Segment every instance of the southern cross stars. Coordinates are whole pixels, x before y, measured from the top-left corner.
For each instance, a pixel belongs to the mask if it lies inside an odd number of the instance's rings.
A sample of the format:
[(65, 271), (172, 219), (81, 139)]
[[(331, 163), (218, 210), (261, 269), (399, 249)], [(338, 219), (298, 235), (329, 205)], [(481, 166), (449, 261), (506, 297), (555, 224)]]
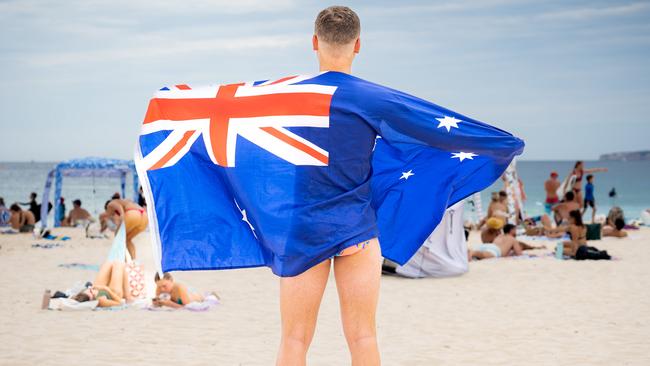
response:
[(458, 158), (460, 161), (461, 162), (466, 159), (473, 160), (473, 156), (474, 157), (479, 155), (469, 152), (470, 153), (463, 152), (459, 152), (457, 153), (452, 153), (452, 159), (454, 158)]
[(408, 180), (409, 177), (414, 175), (416, 174), (412, 173), (412, 170), (407, 171), (409, 172), (403, 172), (401, 178), (400, 176), (400, 180), (403, 179)]
[(462, 122), (462, 120), (457, 119), (453, 117), (445, 116), (442, 118), (434, 118), (439, 121), (438, 129), (439, 128), (444, 127), (446, 128), (449, 133), (451, 129), (453, 126), (454, 128), (458, 128), (458, 122)]

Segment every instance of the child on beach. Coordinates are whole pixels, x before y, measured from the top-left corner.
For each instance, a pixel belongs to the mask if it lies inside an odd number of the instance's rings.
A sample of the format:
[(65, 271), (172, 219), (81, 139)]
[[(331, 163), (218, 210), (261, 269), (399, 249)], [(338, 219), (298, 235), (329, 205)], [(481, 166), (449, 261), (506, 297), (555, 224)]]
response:
[(584, 215), (586, 212), (589, 205), (592, 210), (592, 223), (595, 222), (596, 207), (594, 193), (594, 189), (593, 180), (594, 176), (590, 174), (586, 177), (587, 183), (585, 186), (585, 190), (584, 203), (582, 214)]

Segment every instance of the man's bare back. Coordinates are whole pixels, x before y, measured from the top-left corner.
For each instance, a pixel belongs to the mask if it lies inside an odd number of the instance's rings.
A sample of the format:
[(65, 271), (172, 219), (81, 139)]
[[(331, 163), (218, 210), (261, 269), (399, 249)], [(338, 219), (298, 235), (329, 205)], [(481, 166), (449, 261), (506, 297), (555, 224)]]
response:
[[(523, 252), (523, 250), (514, 236), (509, 234), (501, 234), (494, 239), (493, 244), (497, 245), (500, 248), (502, 257), (514, 255), (521, 255)], [(511, 251), (513, 252), (511, 255)]]
[(561, 184), (559, 180), (555, 179), (549, 179), (545, 182), (544, 186), (546, 193), (546, 198), (547, 202), (553, 202), (559, 200), (559, 198), (557, 194), (557, 191)]

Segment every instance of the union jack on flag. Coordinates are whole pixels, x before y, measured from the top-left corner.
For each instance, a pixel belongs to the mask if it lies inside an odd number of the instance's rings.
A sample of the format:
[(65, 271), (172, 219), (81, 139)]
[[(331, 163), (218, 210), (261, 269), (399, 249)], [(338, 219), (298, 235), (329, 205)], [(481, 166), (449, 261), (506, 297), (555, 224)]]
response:
[(336, 87), (313, 84), (295, 84), (308, 78), (295, 76), (272, 81), (192, 88), (185, 84), (160, 89), (150, 103), (142, 128), (143, 135), (166, 130), (172, 131), (160, 145), (142, 159), (147, 171), (173, 166), (183, 157), (198, 138), (202, 137), (208, 155), (213, 163), (225, 167), (235, 167), (237, 138), (242, 137), (286, 161), (296, 165), (327, 166), (329, 153), (315, 144), (289, 131), (288, 127), (328, 128), (330, 103)]
[(406, 263), (436, 227), (447, 207), (492, 184), (524, 146), (521, 140), (504, 131), (413, 96), (344, 73), (328, 71), (312, 76), (294, 76), (271, 81), (262, 81), (195, 88), (184, 84), (160, 89), (149, 103), (136, 150), (135, 162), (147, 201), (154, 255), (162, 271), (219, 269), (268, 266), (279, 276), (294, 276), (352, 246), (378, 236), (383, 256), (401, 264)]

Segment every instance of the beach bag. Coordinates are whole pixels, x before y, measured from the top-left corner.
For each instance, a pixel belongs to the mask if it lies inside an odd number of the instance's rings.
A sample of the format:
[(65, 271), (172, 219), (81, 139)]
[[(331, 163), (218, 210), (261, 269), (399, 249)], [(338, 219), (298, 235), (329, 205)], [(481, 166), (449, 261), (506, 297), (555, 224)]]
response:
[(575, 260), (610, 260), (611, 256), (605, 251), (601, 251), (594, 247), (584, 245), (579, 247), (576, 253)]
[(144, 266), (136, 261), (131, 261), (126, 264), (125, 269), (125, 274), (127, 277), (127, 282), (128, 280), (130, 294), (133, 299), (146, 299), (146, 292), (144, 270)]
[(600, 240), (601, 238), (601, 224), (599, 223), (596, 223), (592, 224), (588, 224), (586, 225), (587, 231), (586, 236), (586, 240)]

